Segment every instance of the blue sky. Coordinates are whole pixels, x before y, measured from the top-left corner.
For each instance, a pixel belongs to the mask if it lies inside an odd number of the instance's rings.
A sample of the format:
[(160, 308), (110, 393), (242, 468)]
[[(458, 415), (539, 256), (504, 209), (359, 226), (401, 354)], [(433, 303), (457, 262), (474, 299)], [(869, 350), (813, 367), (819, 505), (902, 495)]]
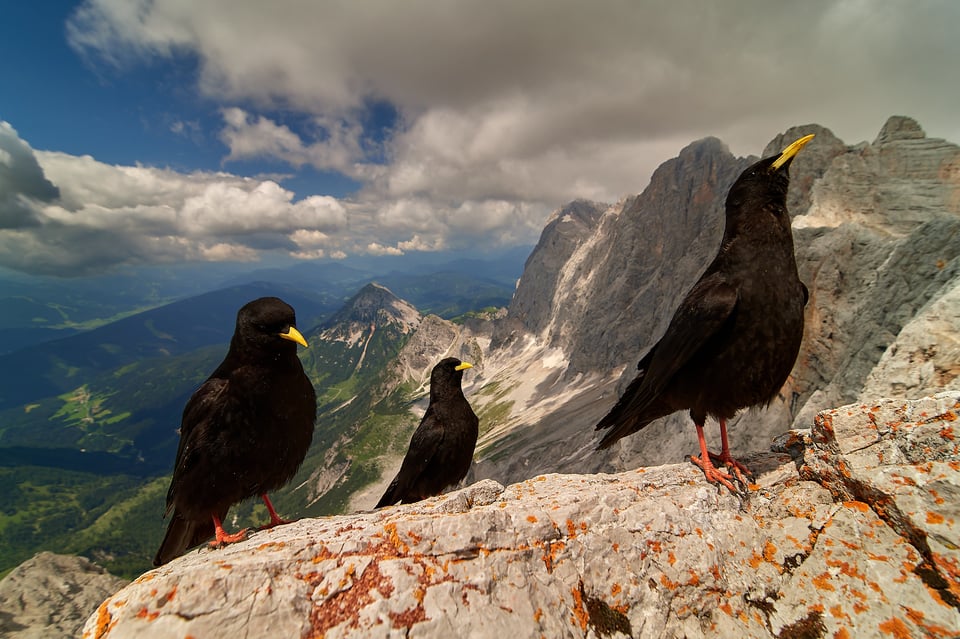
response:
[[(105, 163), (132, 165), (139, 163), (184, 171), (225, 169), (250, 175), (276, 173), (288, 176), (284, 182), (298, 194), (323, 193), (341, 197), (357, 190), (361, 184), (336, 172), (311, 170), (309, 166), (294, 172), (283, 162), (263, 158), (242, 160), (226, 168), (224, 160), (230, 151), (216, 135), (223, 124), (218, 101), (195, 91), (198, 61), (195, 55), (187, 53), (168, 59), (156, 58), (130, 68), (119, 68), (86, 59), (68, 44), (66, 24), (81, 3), (76, 0), (45, 0), (41, 2), (10, 2), (4, 8), (0, 28), (0, 56), (8, 62), (4, 71), (7, 99), (0, 101), (1, 117), (11, 123), (34, 148), (61, 151), (75, 155), (91, 154)], [(381, 107), (371, 110), (370, 131), (379, 132), (393, 124), (395, 111)], [(301, 114), (267, 110), (264, 114), (296, 130), (305, 122)], [(22, 59), (25, 51), (30, 51), (27, 63), (11, 63)]]
[(738, 155), (759, 154), (769, 140), (791, 126), (818, 122), (850, 144), (873, 139), (889, 115), (916, 117), (930, 136), (960, 141), (958, 72), (960, 3), (847, 0), (789, 3), (736, 0), (722, 3), (543, 0), (488, 0), (324, 2), (221, 0), (187, 3), (170, 0), (6, 2), (0, 12), (0, 265), (29, 273), (75, 276), (123, 266), (196, 260), (253, 261), (275, 256), (307, 260), (498, 247), (534, 242), (550, 212), (576, 197), (611, 202), (642, 190), (653, 170), (694, 139), (716, 135)]

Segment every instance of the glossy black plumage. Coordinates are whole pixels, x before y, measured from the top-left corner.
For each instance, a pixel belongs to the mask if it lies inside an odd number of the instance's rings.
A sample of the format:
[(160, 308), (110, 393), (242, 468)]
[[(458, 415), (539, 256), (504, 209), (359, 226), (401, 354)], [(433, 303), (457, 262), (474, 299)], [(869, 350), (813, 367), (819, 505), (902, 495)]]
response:
[(261, 495), (270, 510), (272, 524), (283, 523), (273, 510), (266, 493), (282, 487), (293, 477), (303, 460), (312, 440), (316, 407), (315, 392), (297, 356), (297, 343), (307, 344), (297, 329), (294, 310), (279, 298), (265, 297), (250, 302), (239, 310), (235, 329), (226, 358), (207, 380), (192, 395), (183, 412), (178, 449), (173, 474), (167, 497), (167, 513), (171, 518), (165, 537), (154, 559), (154, 566), (166, 563), (186, 550), (216, 535), (217, 541), (234, 541), (243, 534), (225, 535), (220, 525), (231, 505), (253, 496)]
[(452, 356), (439, 362), (432, 370), (429, 405), (411, 440), (410, 446), (399, 471), (377, 504), (377, 508), (402, 502), (409, 503), (440, 494), (444, 489), (461, 481), (469, 470), (478, 436), (479, 422), (461, 389), (463, 370), (472, 366)]
[[(606, 448), (624, 436), (637, 432), (653, 420), (687, 408), (700, 436), (702, 458), (711, 467), (701, 429), (708, 414), (720, 420), (724, 449), (719, 458), (727, 464), (743, 469), (728, 453), (725, 422), (742, 408), (768, 404), (777, 394), (792, 369), (801, 345), (807, 290), (798, 275), (786, 199), (789, 184), (788, 167), (796, 154), (814, 136), (810, 135), (790, 145), (779, 155), (760, 160), (742, 173), (731, 188), (726, 199), (726, 226), (719, 253), (683, 300), (663, 336), (638, 364), (639, 372), (612, 410), (596, 425), (597, 430), (610, 428), (597, 447)], [(709, 479), (731, 484), (711, 474), (726, 475), (711, 468), (703, 468)]]

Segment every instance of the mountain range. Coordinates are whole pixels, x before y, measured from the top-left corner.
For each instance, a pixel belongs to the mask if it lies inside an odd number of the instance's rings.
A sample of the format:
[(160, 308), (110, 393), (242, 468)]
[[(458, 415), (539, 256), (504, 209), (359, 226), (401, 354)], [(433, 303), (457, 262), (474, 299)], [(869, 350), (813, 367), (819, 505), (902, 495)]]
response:
[[(299, 474), (274, 500), (284, 515), (309, 516), (369, 509), (396, 469), (425, 404), (430, 367), (446, 354), (474, 363), (464, 378), (464, 390), (481, 420), (481, 435), (469, 481), (488, 477), (506, 485), (546, 472), (611, 472), (676, 461), (696, 450), (695, 432), (684, 413), (665, 418), (600, 453), (593, 427), (634, 375), (637, 362), (664, 331), (675, 307), (715, 254), (723, 229), (723, 202), (728, 187), (755, 158), (736, 158), (719, 139), (696, 140), (660, 166), (642, 193), (611, 204), (577, 200), (552, 214), (518, 277), (488, 263), (384, 275), (373, 283), (343, 270), (331, 279), (340, 289), (291, 291), (299, 317), (323, 318), (305, 332), (310, 346), (301, 356), (317, 390), (319, 407), (314, 443)], [(789, 381), (768, 408), (745, 411), (730, 424), (731, 446), (739, 455), (767, 449), (773, 436), (807, 421), (820, 409), (881, 396), (915, 397), (958, 386), (960, 345), (960, 148), (946, 141), (927, 138), (915, 120), (894, 115), (873, 142), (848, 145), (820, 125), (797, 126), (773, 138), (762, 155), (771, 155), (806, 133), (817, 135), (793, 163), (789, 202), (801, 277), (810, 289), (804, 344)], [(85, 359), (74, 358), (62, 339), (1, 357), (28, 373), (34, 357), (48, 362), (33, 383), (49, 389), (27, 404), (11, 399), (0, 416), (0, 483), (16, 491), (0, 509), (2, 532), (22, 530), (26, 523), (8, 514), (27, 501), (61, 528), (40, 547), (85, 554), (130, 577), (139, 573), (160, 534), (165, 465), (171, 462), (176, 416), (189, 393), (222, 355), (224, 338), (232, 329), (233, 301), (221, 290), (202, 319), (222, 332), (181, 337), (171, 349), (164, 324), (145, 325), (149, 311), (67, 339), (86, 340)], [(75, 455), (97, 451), (141, 468), (90, 476), (54, 463), (18, 466), (2, 458), (20, 455), (13, 447), (38, 449), (45, 438)], [(232, 510), (233, 523), (266, 520), (262, 506), (250, 503)], [(130, 334), (119, 354), (132, 359), (120, 368), (109, 369), (117, 356), (104, 336)], [(264, 272), (270, 282), (310, 281), (301, 274)], [(0, 557), (25, 552), (3, 538)], [(75, 483), (71, 490), (56, 482), (55, 472)]]
[[(336, 395), (362, 382), (373, 382), (401, 347), (405, 331), (393, 331), (386, 316), (381, 328), (353, 352), (345, 339), (359, 324), (368, 330), (384, 302), (375, 295), (384, 287), (370, 284), (371, 272), (334, 263), (261, 270), (225, 281), (226, 287), (145, 310), (87, 331), (31, 345), (0, 356), (0, 554), (0, 574), (42, 548), (81, 553), (96, 557), (115, 571), (129, 576), (141, 572), (161, 521), (164, 486), (176, 450), (180, 415), (189, 396), (224, 356), (239, 305), (262, 295), (279, 295), (296, 307), (299, 325), (312, 344), (303, 357), (322, 397), (331, 398), (322, 406), (313, 457), (304, 467), (330, 453), (330, 441), (338, 441), (370, 407), (361, 400), (347, 410), (337, 410)], [(474, 311), (474, 302), (497, 306), (508, 303), (525, 254), (512, 251), (483, 260), (458, 258), (441, 262), (426, 262), (404, 271), (393, 268), (383, 275), (425, 308), (437, 309), (451, 317)], [(341, 508), (334, 493), (316, 503), (316, 489), (274, 501), (290, 513)], [(420, 312), (403, 302), (411, 321), (419, 322)], [(378, 411), (395, 412), (407, 413), (401, 402)], [(236, 517), (249, 517), (251, 505), (236, 510)]]

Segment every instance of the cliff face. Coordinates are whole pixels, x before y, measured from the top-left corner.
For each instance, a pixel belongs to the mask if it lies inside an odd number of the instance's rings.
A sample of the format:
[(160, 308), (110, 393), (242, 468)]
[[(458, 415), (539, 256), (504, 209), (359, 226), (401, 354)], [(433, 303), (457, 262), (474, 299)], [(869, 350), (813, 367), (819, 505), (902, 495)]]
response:
[(960, 454), (953, 429), (960, 409), (960, 391), (911, 402), (885, 400), (875, 405), (853, 405), (819, 414), (809, 431), (793, 431), (776, 442), (776, 451), (749, 458), (757, 482), (738, 497), (707, 484), (690, 463), (638, 469), (614, 475), (545, 475), (504, 488), (490, 479), (438, 498), (370, 513), (306, 520), (251, 535), (251, 539), (219, 550), (194, 552), (146, 574), (105, 601), (86, 623), (83, 637), (257, 636), (326, 637), (689, 637), (952, 636), (960, 625)]
[[(773, 436), (811, 421), (818, 411), (872, 396), (914, 397), (959, 386), (957, 361), (960, 309), (955, 291), (960, 282), (960, 146), (927, 137), (911, 118), (891, 116), (873, 142), (849, 146), (818, 124), (795, 127), (775, 137), (763, 152), (768, 156), (808, 132), (817, 136), (792, 163), (789, 199), (800, 276), (810, 289), (803, 346), (789, 381), (769, 407), (742, 412), (730, 425), (731, 444), (737, 453), (762, 450)], [(518, 288), (527, 297), (551, 301), (550, 320), (509, 324), (510, 339), (495, 340), (486, 356), (487, 366), (477, 384), (496, 384), (501, 402), (511, 402), (512, 410), (480, 438), (476, 476), (514, 482), (540, 472), (609, 472), (676, 461), (697, 448), (695, 433), (686, 414), (674, 414), (615, 444), (609, 451), (593, 452), (597, 439), (592, 427), (636, 373), (636, 363), (663, 333), (678, 303), (716, 252), (723, 225), (723, 203), (728, 186), (753, 158), (736, 158), (716, 139), (694, 142), (658, 169), (644, 193), (606, 209), (593, 232), (580, 235), (575, 248), (538, 258), (538, 264), (566, 257), (556, 270), (556, 288), (533, 291), (523, 277)], [(541, 242), (534, 254), (550, 250), (550, 242)]]

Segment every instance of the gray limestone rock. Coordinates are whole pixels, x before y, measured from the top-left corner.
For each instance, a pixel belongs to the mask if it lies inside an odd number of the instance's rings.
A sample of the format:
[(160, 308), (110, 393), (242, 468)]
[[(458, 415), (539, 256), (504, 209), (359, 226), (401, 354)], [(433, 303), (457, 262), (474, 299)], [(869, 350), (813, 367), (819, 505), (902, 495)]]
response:
[(502, 342), (509, 338), (512, 327), (520, 325), (530, 332), (539, 333), (549, 324), (553, 311), (553, 295), (562, 294), (557, 285), (562, 269), (577, 248), (595, 231), (603, 212), (609, 205), (582, 200), (577, 200), (556, 211), (548, 221), (536, 246), (526, 261), (523, 274), (511, 302), (506, 321), (501, 322), (494, 336), (494, 344)]
[(48, 552), (41, 552), (13, 569), (0, 583), (0, 636), (11, 639), (53, 639), (77, 636), (84, 622), (104, 598), (125, 585), (127, 581), (109, 574), (99, 566), (82, 557), (58, 555)]
[(946, 636), (960, 628), (960, 575), (957, 571), (960, 542), (960, 454), (952, 430), (960, 410), (960, 391), (915, 401), (879, 401), (875, 406), (853, 405), (822, 413), (811, 429), (778, 439), (777, 448), (795, 453), (761, 453), (749, 459), (757, 480), (740, 496), (717, 490), (690, 464), (643, 468), (612, 475), (543, 475), (505, 487), (490, 480), (422, 502), (352, 515), (306, 520), (253, 534), (249, 540), (220, 549), (195, 551), (145, 575), (106, 600), (85, 624), (85, 638), (281, 636), (294, 637), (531, 637), (653, 637)]

